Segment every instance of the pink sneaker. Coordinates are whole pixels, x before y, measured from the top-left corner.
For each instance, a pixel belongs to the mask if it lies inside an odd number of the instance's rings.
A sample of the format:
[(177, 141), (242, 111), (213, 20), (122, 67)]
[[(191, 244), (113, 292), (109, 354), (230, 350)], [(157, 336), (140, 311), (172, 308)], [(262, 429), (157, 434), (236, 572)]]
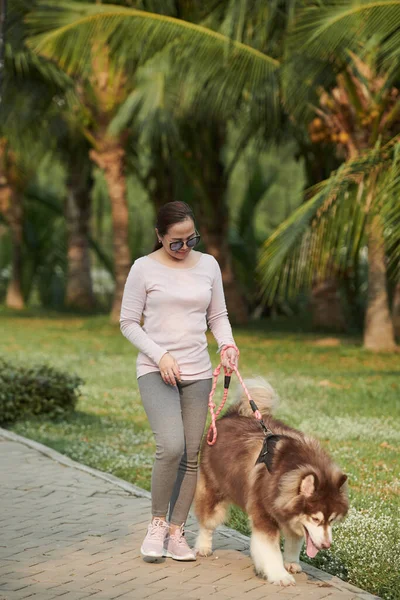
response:
[(164, 556), (172, 558), (176, 560), (185, 561), (192, 561), (196, 560), (196, 556), (195, 551), (190, 549), (184, 536), (184, 527), (183, 525), (173, 534), (169, 534), (165, 541), (165, 552)]
[(168, 523), (161, 519), (156, 518), (149, 524), (147, 533), (140, 550), (143, 557), (160, 558), (164, 556), (164, 541), (169, 529)]

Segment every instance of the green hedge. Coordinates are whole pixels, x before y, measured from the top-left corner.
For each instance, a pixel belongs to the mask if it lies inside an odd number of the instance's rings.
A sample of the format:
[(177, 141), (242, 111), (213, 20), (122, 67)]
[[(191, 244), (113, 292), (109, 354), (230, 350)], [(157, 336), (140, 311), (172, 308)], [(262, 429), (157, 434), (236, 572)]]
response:
[(63, 415), (71, 411), (75, 408), (79, 395), (79, 386), (84, 382), (78, 377), (58, 370), (47, 365), (25, 366), (11, 363), (0, 357), (0, 425), (6, 425), (30, 415), (46, 414), (54, 417)]

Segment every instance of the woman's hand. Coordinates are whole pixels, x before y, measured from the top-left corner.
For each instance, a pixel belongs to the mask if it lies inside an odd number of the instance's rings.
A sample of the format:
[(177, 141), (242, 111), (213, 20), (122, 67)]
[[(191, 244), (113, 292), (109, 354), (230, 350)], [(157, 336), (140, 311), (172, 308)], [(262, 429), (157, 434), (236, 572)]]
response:
[(174, 386), (176, 385), (176, 381), (181, 381), (180, 370), (178, 364), (174, 358), (167, 352), (162, 357), (159, 363), (159, 367), (162, 379), (167, 384)]
[(233, 370), (233, 367), (238, 365), (238, 359), (239, 355), (237, 350), (232, 347), (230, 347), (225, 350), (222, 347), (221, 354), (221, 362), (223, 367), (225, 367), (231, 371)]

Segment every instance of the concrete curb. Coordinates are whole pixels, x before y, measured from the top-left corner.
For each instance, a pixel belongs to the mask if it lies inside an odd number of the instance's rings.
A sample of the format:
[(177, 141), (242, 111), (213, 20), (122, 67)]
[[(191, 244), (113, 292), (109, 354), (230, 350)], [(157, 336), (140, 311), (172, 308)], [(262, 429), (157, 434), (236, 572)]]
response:
[[(0, 437), (22, 444), (31, 448), (57, 462), (65, 466), (82, 471), (99, 478), (122, 489), (133, 496), (151, 499), (151, 493), (140, 488), (111, 474), (109, 474), (75, 461), (45, 445), (0, 427)], [(301, 564), (303, 571), (321, 582), (322, 587), (325, 583), (338, 589), (351, 592), (359, 597), (360, 600), (381, 600), (380, 597), (371, 594), (321, 570), (306, 563), (302, 562)], [(225, 526), (220, 526), (217, 531), (225, 537), (235, 539), (246, 543), (249, 547), (249, 537)]]

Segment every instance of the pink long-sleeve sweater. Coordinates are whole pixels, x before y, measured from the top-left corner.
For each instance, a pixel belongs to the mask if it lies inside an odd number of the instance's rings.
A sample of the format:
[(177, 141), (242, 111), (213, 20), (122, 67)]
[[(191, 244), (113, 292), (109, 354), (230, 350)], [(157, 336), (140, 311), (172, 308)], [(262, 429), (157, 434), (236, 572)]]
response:
[[(208, 352), (206, 335), (207, 323), (217, 341), (219, 350), (225, 345), (234, 343), (226, 307), (220, 268), (215, 258), (207, 254), (202, 254), (194, 267), (184, 268), (175, 268), (169, 267), (148, 256), (137, 259), (131, 269), (125, 285), (120, 318), (121, 331), (130, 342), (140, 350), (137, 360), (137, 377), (153, 372), (159, 371), (158, 364), (162, 356), (168, 351), (176, 360), (180, 368), (182, 380), (204, 379), (212, 377), (212, 367)], [(140, 324), (143, 315), (143, 325)]]

